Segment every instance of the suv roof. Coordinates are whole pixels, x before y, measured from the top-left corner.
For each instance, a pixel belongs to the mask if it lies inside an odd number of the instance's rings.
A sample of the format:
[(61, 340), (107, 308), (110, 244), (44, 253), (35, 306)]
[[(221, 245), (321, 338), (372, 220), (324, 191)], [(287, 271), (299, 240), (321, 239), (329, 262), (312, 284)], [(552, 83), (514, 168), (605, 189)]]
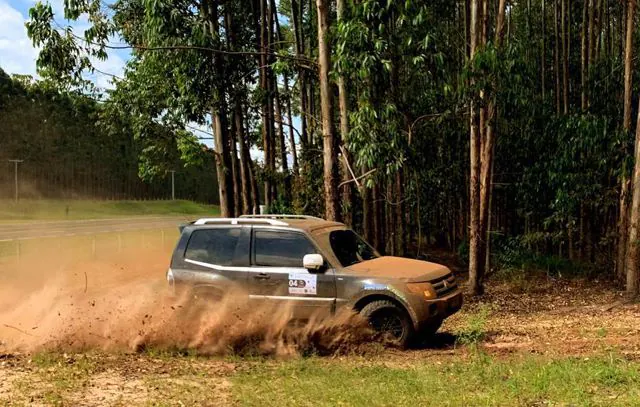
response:
[(317, 217), (302, 215), (283, 215), (270, 214), (266, 215), (243, 215), (238, 218), (200, 218), (191, 224), (197, 226), (212, 224), (230, 224), (235, 225), (239, 224), (260, 225), (266, 225), (287, 227), (287, 226), (311, 232), (318, 229), (334, 226), (344, 226), (343, 223), (328, 221)]

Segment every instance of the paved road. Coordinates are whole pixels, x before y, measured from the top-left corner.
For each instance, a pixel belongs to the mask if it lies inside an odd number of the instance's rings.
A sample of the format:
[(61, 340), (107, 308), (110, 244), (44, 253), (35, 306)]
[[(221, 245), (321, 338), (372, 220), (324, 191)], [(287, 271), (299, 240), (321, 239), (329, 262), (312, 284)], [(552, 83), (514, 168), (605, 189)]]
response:
[(155, 229), (177, 227), (190, 219), (186, 217), (136, 217), (134, 218), (102, 219), (86, 220), (60, 221), (50, 221), (0, 224), (0, 241), (25, 240), (51, 237), (85, 235), (143, 229)]

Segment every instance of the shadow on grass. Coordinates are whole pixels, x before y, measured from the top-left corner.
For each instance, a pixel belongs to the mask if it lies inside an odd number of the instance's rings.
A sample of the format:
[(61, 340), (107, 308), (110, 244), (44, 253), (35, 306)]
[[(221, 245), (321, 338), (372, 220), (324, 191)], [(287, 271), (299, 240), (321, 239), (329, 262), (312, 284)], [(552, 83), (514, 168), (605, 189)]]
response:
[(455, 346), (458, 339), (457, 335), (453, 334), (449, 332), (439, 332), (435, 334), (426, 338), (416, 341), (416, 343), (410, 348), (416, 350), (445, 350), (454, 349)]

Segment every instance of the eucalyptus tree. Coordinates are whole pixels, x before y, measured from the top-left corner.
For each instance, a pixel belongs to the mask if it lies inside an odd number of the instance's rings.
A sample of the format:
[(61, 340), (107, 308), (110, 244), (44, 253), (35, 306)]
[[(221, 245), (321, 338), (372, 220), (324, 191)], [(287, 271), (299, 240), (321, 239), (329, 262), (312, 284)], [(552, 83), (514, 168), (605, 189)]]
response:
[[(626, 18), (624, 68), (623, 131), (628, 134), (631, 130), (631, 126), (632, 82), (633, 54), (633, 41), (634, 23), (636, 0), (629, 0), (626, 9), (627, 14)], [(629, 194), (631, 187), (627, 169), (623, 167), (621, 177), (621, 185), (619, 210), (620, 212), (618, 224), (619, 224), (618, 253), (616, 264), (617, 275), (620, 280), (625, 279), (625, 275), (627, 262), (627, 239), (629, 231)], [(636, 259), (638, 253), (632, 253), (629, 257), (631, 262), (630, 268), (638, 267)]]
[[(121, 0), (110, 6), (111, 13), (104, 10), (101, 1), (72, 1), (65, 3), (65, 18), (72, 21), (86, 16), (92, 25), (81, 39), (68, 28), (59, 29), (50, 5), (38, 3), (32, 8), (27, 30), (35, 45), (42, 48), (37, 62), (41, 73), (63, 80), (80, 82), (84, 71), (92, 69), (91, 58), (106, 58), (110, 39), (117, 34), (133, 48), (132, 59), (128, 64), (126, 72), (130, 94), (145, 98), (155, 106), (149, 119), (204, 123), (210, 121), (215, 139), (216, 170), (219, 184), (221, 212), (226, 216), (232, 216), (237, 208), (233, 193), (237, 188), (239, 171), (234, 171), (236, 138), (229, 128), (239, 129), (235, 122), (230, 126), (231, 110), (227, 98), (231, 91), (230, 81), (240, 82), (238, 78), (256, 70), (252, 60), (248, 58), (230, 68), (232, 54), (229, 38), (223, 38), (224, 29), (220, 23), (221, 17), (232, 8), (235, 15), (245, 15), (236, 3), (211, 1), (200, 2), (188, 1), (150, 2), (143, 0)], [(146, 90), (153, 83), (163, 85), (162, 93), (150, 95)], [(252, 33), (234, 32), (243, 41), (250, 41)], [(248, 21), (246, 17), (234, 27), (245, 27)], [(244, 157), (246, 174), (246, 148), (240, 147)]]

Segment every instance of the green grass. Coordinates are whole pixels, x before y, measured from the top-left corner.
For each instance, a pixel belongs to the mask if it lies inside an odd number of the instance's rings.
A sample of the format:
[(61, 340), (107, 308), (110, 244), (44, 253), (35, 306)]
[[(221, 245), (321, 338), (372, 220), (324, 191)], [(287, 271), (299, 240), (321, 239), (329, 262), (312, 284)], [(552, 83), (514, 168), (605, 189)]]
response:
[(168, 200), (162, 201), (106, 201), (84, 200), (22, 200), (16, 203), (12, 200), (0, 200), (0, 221), (56, 220), (96, 219), (146, 215), (165, 216), (194, 215), (219, 215), (219, 207), (215, 205), (207, 205), (181, 200), (172, 201)]
[(495, 359), (478, 353), (469, 360), (458, 358), (438, 363), (428, 360), (416, 360), (398, 367), (393, 367), (348, 361), (331, 361), (320, 359), (305, 359), (262, 365), (235, 375), (232, 379), (234, 397), (241, 406), (279, 406), (283, 405), (316, 406), (348, 405), (353, 406), (474, 406), (561, 405), (584, 406), (619, 406), (640, 405), (640, 368), (637, 362), (631, 362), (612, 356), (552, 360), (539, 356), (526, 356)]
[[(111, 401), (105, 404), (171, 406), (180, 405), (303, 406), (487, 406), (640, 406), (640, 362), (623, 359), (615, 354), (602, 354), (578, 358), (574, 357), (552, 358), (542, 355), (489, 356), (480, 352), (448, 356), (418, 357), (409, 353), (403, 358), (350, 357), (346, 358), (244, 359), (223, 359), (165, 353), (159, 358), (144, 352), (135, 356), (93, 354), (68, 356), (55, 353), (34, 354), (25, 374), (13, 382), (8, 405), (28, 405), (34, 401), (49, 405), (73, 405), (84, 398), (84, 393), (98, 375), (107, 373), (109, 378), (98, 385), (112, 387)], [(133, 382), (140, 387), (125, 389), (125, 384)], [(232, 370), (221, 370), (220, 365), (234, 365)], [(4, 400), (0, 394), (0, 406)]]

